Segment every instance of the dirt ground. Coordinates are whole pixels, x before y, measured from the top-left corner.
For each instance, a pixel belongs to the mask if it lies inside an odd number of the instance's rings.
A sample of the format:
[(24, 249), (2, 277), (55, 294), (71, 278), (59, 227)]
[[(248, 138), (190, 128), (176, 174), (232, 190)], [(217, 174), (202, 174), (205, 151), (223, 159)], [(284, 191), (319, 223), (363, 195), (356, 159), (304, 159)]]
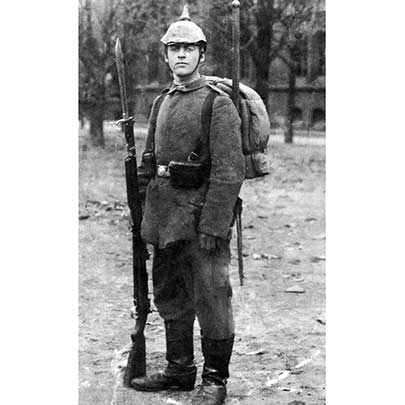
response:
[[(272, 168), (271, 174), (264, 178), (246, 181), (240, 194), (245, 203), (243, 211), (245, 284), (242, 288), (239, 284), (236, 255), (236, 244), (234, 239), (231, 278), (234, 294), (233, 300), (236, 325), (236, 339), (230, 369), (227, 404), (324, 404), (325, 400), (325, 220), (324, 202), (325, 182), (325, 151), (322, 145), (287, 145), (271, 141), (269, 150)], [(164, 392), (158, 393), (142, 393), (122, 387), (122, 371), (125, 363), (133, 320), (129, 317), (132, 300), (131, 237), (128, 226), (123, 161), (125, 150), (123, 134), (107, 125), (106, 149), (100, 150), (91, 148), (85, 131), (81, 131), (79, 156), (80, 160), (79, 233), (80, 240), (79, 287), (80, 334), (79, 338), (80, 404), (187, 404), (193, 393)], [(146, 331), (148, 373), (165, 366), (165, 346), (163, 323), (155, 310), (149, 316)], [(199, 340), (199, 329), (196, 321), (195, 334), (196, 360), (200, 373), (202, 364)], [(138, 153), (142, 149), (145, 130), (136, 130)]]

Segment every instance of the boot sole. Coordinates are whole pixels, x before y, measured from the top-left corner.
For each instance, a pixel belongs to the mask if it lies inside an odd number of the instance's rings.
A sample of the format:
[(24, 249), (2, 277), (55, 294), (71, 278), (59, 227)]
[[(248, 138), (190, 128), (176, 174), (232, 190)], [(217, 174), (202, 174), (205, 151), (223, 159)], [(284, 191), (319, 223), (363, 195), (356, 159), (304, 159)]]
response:
[(135, 384), (130, 386), (133, 386), (131, 387), (138, 391), (150, 392), (167, 391), (192, 391), (194, 388), (194, 386), (190, 387), (173, 386), (158, 388), (152, 388), (140, 386), (139, 386)]

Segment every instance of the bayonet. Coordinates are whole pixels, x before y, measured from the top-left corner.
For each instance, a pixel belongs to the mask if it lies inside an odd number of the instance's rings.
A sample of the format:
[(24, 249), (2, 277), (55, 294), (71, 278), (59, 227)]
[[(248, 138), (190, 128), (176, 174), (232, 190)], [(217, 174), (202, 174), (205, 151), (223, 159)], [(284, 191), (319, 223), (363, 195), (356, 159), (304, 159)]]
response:
[(122, 109), (123, 120), (118, 121), (120, 122), (128, 118), (128, 105), (126, 89), (125, 70), (125, 65), (124, 58), (119, 37), (116, 41), (115, 50), (116, 65), (117, 69), (119, 84), (120, 93), (120, 97)]

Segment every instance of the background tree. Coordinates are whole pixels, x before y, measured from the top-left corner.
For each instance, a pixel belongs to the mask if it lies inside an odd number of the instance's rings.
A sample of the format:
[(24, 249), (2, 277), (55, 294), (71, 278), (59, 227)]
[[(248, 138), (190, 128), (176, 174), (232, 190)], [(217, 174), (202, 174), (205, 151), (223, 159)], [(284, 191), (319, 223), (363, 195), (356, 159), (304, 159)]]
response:
[(269, 71), (272, 61), (281, 55), (289, 46), (292, 34), (300, 32), (311, 20), (314, 8), (318, 6), (319, 0), (245, 0), (241, 5), (241, 48), (248, 50), (254, 64), (256, 73), (256, 79), (255, 88), (265, 102), (267, 102), (269, 86)]
[[(182, 5), (176, 0), (153, 0), (146, 2), (142, 0), (82, 0), (79, 4), (79, 116), (88, 118), (90, 125), (90, 137), (93, 145), (103, 147), (105, 143), (104, 139), (103, 126), (107, 104), (112, 96), (119, 94), (117, 77), (114, 58), (114, 47), (116, 39), (120, 36), (125, 54), (128, 94), (133, 96), (135, 88), (138, 84), (150, 82), (160, 77), (169, 78), (163, 59), (163, 54), (160, 44), (160, 38), (171, 21), (180, 17)], [(194, 1), (195, 5), (197, 9), (197, 1)]]
[(102, 3), (97, 3), (98, 7), (95, 7), (91, 0), (85, 0), (80, 4), (79, 13), (79, 106), (81, 110), (81, 115), (88, 117), (90, 124), (90, 133), (92, 144), (96, 146), (104, 147), (103, 123), (106, 104), (107, 90), (114, 64), (111, 54), (113, 47), (112, 39), (115, 32), (116, 4), (116, 0), (106, 0)]
[(211, 0), (209, 3), (208, 17), (206, 23), (206, 28), (205, 32), (207, 37), (208, 45), (207, 63), (206, 70), (208, 74), (224, 77), (230, 77), (232, 69), (232, 55), (231, 51), (232, 41), (232, 27), (231, 22), (232, 10), (230, 1), (216, 0)]
[[(287, 11), (282, 26), (282, 33), (280, 39), (284, 38), (284, 42), (283, 46), (278, 53), (278, 57), (284, 62), (288, 70), (288, 92), (287, 111), (285, 131), (284, 135), (285, 143), (293, 143), (293, 122), (295, 101), (296, 79), (300, 62), (301, 51), (306, 45), (311, 44), (316, 33), (319, 29), (324, 29), (324, 20), (319, 12), (321, 4), (321, 0), (314, 0), (308, 4), (304, 1), (295, 2)], [(307, 63), (308, 68), (306, 78), (307, 83), (313, 80), (312, 61), (309, 59)], [(311, 58), (312, 50), (310, 45), (307, 50), (308, 58)]]
[(105, 143), (103, 129), (103, 125), (108, 99), (113, 94), (118, 94), (118, 84), (114, 56), (114, 49), (116, 38), (121, 37), (127, 62), (128, 88), (129, 94), (133, 94), (133, 87), (143, 79), (145, 69), (136, 68), (145, 64), (146, 39), (143, 35), (151, 14), (150, 7), (156, 5), (136, 0), (101, 0), (97, 1), (83, 0), (79, 5), (79, 103), (80, 115), (89, 119), (90, 125), (90, 136), (93, 145), (103, 147)]
[(284, 61), (288, 71), (288, 101), (285, 134), (285, 140), (288, 144), (293, 141), (293, 120), (295, 85), (300, 59), (300, 51), (306, 44), (302, 42), (302, 37), (312, 39), (314, 31), (319, 25), (319, 9), (324, 0), (247, 0), (242, 3), (241, 16), (241, 39), (242, 47), (248, 50), (254, 64), (256, 73), (255, 88), (267, 106), (269, 91), (269, 72), (272, 61), (278, 58)]

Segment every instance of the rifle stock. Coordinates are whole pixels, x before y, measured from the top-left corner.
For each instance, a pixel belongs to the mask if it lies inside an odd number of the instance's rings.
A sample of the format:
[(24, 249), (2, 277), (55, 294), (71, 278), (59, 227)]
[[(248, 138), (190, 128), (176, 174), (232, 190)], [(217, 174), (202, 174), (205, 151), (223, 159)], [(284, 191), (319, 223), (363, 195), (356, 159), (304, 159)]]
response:
[[(148, 253), (146, 247), (141, 238), (140, 229), (142, 214), (137, 179), (137, 170), (136, 155), (126, 157), (125, 164), (125, 169), (126, 181), (128, 204), (130, 209), (132, 225), (131, 229), (132, 233), (133, 275), (133, 292), (135, 312), (135, 327), (131, 334), (131, 347), (124, 375), (124, 385), (130, 388), (130, 383), (132, 379), (146, 374), (146, 347), (144, 331), (149, 310), (148, 287), (148, 278), (146, 266), (146, 261), (148, 257)], [(127, 130), (133, 131), (133, 128)]]
[[(231, 4), (232, 6), (232, 100), (236, 108), (240, 113), (240, 101), (239, 91), (240, 73), (240, 4), (239, 0), (233, 0)], [(242, 200), (238, 197), (235, 207), (236, 220), (237, 240), (238, 264), (239, 277), (241, 287), (243, 284), (244, 275), (243, 264), (242, 222)]]
[(134, 119), (128, 115), (128, 105), (126, 91), (124, 65), (124, 60), (119, 39), (117, 39), (115, 52), (123, 114), (123, 119), (117, 122), (124, 124), (125, 136), (128, 155), (125, 160), (125, 172), (127, 196), (128, 204), (132, 223), (131, 230), (132, 234), (133, 272), (133, 302), (136, 309), (135, 316), (135, 326), (131, 334), (131, 347), (124, 375), (124, 385), (130, 388), (130, 383), (132, 379), (146, 374), (146, 346), (144, 332), (146, 322), (150, 307), (148, 296), (148, 278), (146, 264), (148, 258), (148, 254), (145, 243), (141, 239), (142, 206), (139, 192), (136, 153), (135, 141), (133, 129), (134, 123)]

